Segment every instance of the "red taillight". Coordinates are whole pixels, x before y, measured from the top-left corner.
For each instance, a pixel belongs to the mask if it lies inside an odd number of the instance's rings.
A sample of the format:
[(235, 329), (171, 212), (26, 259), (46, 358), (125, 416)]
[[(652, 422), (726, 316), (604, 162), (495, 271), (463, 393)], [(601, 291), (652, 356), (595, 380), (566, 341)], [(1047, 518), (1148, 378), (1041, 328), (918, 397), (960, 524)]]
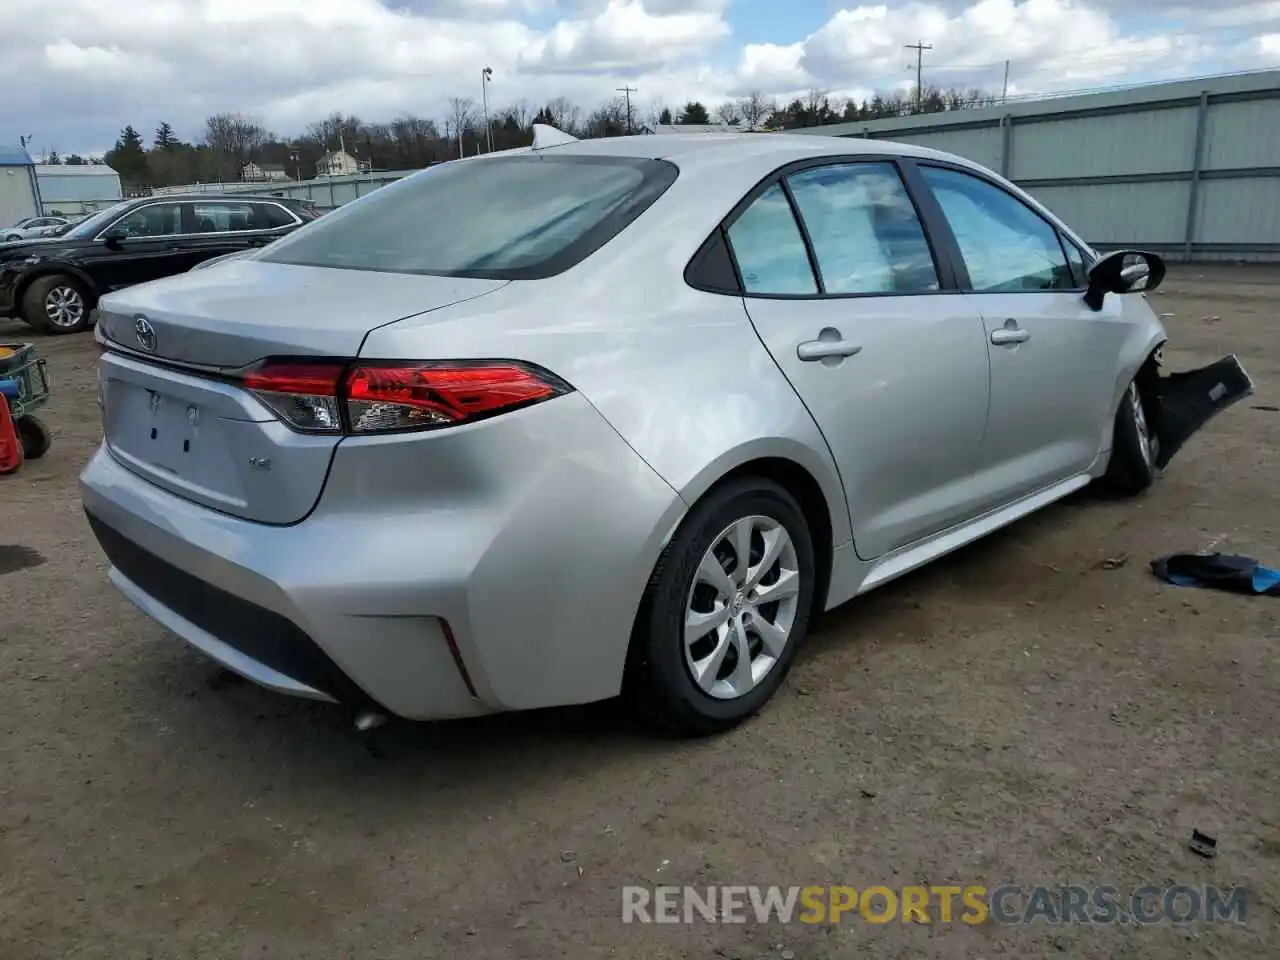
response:
[(523, 364), (511, 362), (428, 362), (408, 364), (293, 360), (266, 360), (247, 372), (240, 381), (292, 428), (306, 432), (363, 434), (434, 428), (460, 424), (557, 396), (569, 390), (566, 385)]
[(486, 364), (418, 364), (405, 366), (357, 365), (348, 373), (344, 392), (352, 431), (357, 433), (445, 426), (489, 416), (499, 411), (553, 397), (559, 389), (522, 365), (508, 363)]

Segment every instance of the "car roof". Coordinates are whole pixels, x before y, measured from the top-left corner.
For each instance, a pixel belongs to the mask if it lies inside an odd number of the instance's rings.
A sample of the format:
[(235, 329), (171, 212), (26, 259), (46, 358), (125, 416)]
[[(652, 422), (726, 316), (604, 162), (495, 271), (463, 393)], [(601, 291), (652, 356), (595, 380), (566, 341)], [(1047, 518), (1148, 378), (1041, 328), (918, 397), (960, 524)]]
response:
[(719, 161), (738, 160), (751, 156), (780, 165), (790, 161), (836, 154), (851, 154), (944, 158), (950, 160), (960, 160), (950, 154), (910, 144), (877, 139), (803, 135), (780, 133), (715, 132), (709, 133), (669, 134), (661, 136), (633, 136), (584, 140), (543, 148), (537, 153), (550, 154), (604, 155), (672, 160), (682, 166), (691, 162), (714, 164)]
[(227, 201), (234, 202), (238, 201), (293, 202), (302, 202), (294, 198), (264, 195), (240, 193), (185, 193), (183, 194), (166, 194), (137, 198), (138, 203), (161, 201), (188, 202), (213, 201)]

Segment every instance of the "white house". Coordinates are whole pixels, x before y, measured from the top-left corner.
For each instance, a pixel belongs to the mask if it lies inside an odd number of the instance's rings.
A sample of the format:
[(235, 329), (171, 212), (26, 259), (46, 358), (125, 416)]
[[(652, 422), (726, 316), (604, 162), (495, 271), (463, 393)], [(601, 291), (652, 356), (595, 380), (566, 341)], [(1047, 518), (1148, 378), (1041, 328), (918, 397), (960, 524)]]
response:
[(326, 153), (316, 165), (316, 177), (328, 177), (348, 175), (361, 172), (362, 167), (357, 159), (345, 151), (341, 150)]
[(283, 165), (275, 164), (261, 164), (251, 161), (242, 165), (241, 172), (241, 180), (247, 182), (278, 182), (287, 181), (291, 179)]

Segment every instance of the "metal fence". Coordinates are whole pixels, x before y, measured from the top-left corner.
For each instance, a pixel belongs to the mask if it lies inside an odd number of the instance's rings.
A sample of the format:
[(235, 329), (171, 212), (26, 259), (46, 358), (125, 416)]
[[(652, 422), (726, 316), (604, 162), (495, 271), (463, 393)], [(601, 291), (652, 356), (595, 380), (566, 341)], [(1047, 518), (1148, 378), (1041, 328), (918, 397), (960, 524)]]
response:
[(193, 184), (152, 189), (152, 195), (166, 195), (199, 193), (250, 194), (308, 200), (320, 207), (337, 207), (372, 192), (380, 187), (416, 172), (416, 169), (395, 171), (373, 172), (320, 178), (304, 181), (261, 181)]
[(1166, 83), (1096, 94), (884, 120), (838, 124), (795, 131), (802, 134), (898, 140), (961, 155), (1002, 173), (1052, 208), (1097, 247), (1141, 246), (1177, 259), (1280, 260), (1280, 71), (1261, 72)]

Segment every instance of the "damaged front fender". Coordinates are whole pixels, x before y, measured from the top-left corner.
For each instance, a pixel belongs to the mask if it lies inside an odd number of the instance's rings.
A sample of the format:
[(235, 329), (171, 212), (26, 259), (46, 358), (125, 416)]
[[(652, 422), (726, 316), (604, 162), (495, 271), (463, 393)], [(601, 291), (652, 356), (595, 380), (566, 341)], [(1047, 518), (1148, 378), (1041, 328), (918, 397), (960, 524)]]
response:
[(1229, 355), (1209, 365), (1192, 371), (1152, 375), (1148, 395), (1153, 430), (1159, 442), (1154, 464), (1162, 470), (1192, 436), (1217, 414), (1254, 393), (1253, 383), (1235, 355)]

